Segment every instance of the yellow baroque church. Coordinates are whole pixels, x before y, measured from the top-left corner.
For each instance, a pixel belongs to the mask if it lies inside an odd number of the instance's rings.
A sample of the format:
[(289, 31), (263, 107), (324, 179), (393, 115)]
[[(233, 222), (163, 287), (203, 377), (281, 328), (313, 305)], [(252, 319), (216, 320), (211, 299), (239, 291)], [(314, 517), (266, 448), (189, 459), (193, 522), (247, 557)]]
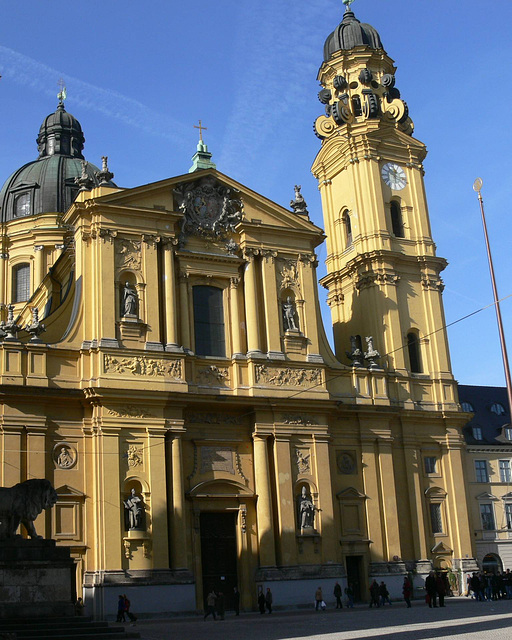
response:
[[(202, 138), (189, 173), (134, 188), (118, 189), (104, 157), (101, 170), (83, 159), (84, 136), (79, 122), (60, 104), (42, 123), (37, 141), (39, 157), (14, 172), (1, 189), (0, 300), (3, 304), (0, 350), (1, 402), (0, 474), (3, 487), (31, 478), (51, 479), (59, 497), (55, 507), (38, 518), (37, 531), (70, 548), (77, 566), (77, 592), (84, 597), (87, 611), (99, 618), (115, 614), (118, 593), (127, 593), (139, 613), (156, 615), (203, 610), (207, 593), (213, 588), (224, 592), (229, 609), (234, 588), (240, 589), (242, 610), (255, 609), (259, 587), (272, 589), (275, 606), (311, 604), (318, 584), (330, 595), (335, 582), (352, 585), (357, 599), (366, 601), (371, 580), (385, 581), (393, 597), (400, 597), (404, 574), (410, 574), (418, 588), (431, 567), (450, 571), (457, 579), (476, 567), (467, 507), (462, 429), (469, 416), (460, 410), (450, 363), (442, 300), (444, 259), (435, 255), (423, 180), (426, 146), (412, 136), (413, 124), (395, 83), (395, 68), (374, 28), (359, 21), (348, 6), (341, 23), (326, 40), (319, 74), (321, 111), (314, 128), (322, 144), (311, 169), (319, 183), (326, 234), (311, 222), (299, 186), (288, 210), (218, 171)], [(327, 274), (322, 280), (332, 313), (335, 353), (329, 348), (320, 317), (315, 250), (327, 238)]]

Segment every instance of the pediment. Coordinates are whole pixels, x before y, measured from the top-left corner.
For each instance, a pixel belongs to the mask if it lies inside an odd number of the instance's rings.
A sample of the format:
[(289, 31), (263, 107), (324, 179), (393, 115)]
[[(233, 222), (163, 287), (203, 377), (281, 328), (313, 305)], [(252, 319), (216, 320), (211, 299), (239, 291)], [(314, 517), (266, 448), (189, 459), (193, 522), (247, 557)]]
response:
[(444, 542), (440, 541), (431, 549), (432, 554), (445, 555), (451, 555), (454, 551), (447, 545)]
[(340, 500), (363, 500), (367, 499), (367, 496), (359, 491), (353, 487), (349, 487), (341, 491), (336, 494), (339, 501)]
[(488, 492), (484, 492), (476, 496), (477, 501), (478, 500), (486, 500), (497, 501), (498, 499), (497, 497), (492, 494)]
[(82, 492), (67, 485), (63, 485), (56, 489), (57, 495), (58, 493), (59, 498), (68, 498), (85, 499), (86, 495)]
[(219, 480), (208, 481), (199, 483), (192, 488), (188, 495), (195, 498), (246, 497), (244, 498), (254, 497), (254, 493), (244, 485), (238, 482), (223, 479)]
[(445, 490), (441, 488), (436, 486), (432, 486), (425, 490), (425, 495), (430, 498), (446, 499), (447, 494)]
[(278, 227), (290, 230), (294, 229), (323, 237), (323, 231), (304, 216), (299, 215), (278, 204), (214, 169), (207, 169), (132, 188), (122, 190), (104, 195), (96, 199), (99, 204), (134, 209), (151, 210), (163, 216), (173, 214), (182, 217), (179, 201), (175, 190), (187, 191), (187, 187), (191, 188), (195, 184), (210, 180), (216, 183), (232, 193), (238, 193), (243, 203), (243, 218), (245, 225), (261, 227)]

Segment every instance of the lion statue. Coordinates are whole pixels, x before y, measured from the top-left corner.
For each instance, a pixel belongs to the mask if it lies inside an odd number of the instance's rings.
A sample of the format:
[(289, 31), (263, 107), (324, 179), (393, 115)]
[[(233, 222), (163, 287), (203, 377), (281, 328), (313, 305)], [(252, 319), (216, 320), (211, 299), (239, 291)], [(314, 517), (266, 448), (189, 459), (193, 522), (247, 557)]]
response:
[(34, 525), (34, 521), (41, 512), (45, 509), (53, 507), (57, 500), (57, 494), (50, 481), (45, 479), (31, 479), (17, 484), (10, 488), (0, 487), (0, 538), (14, 538), (21, 522), (26, 529), (28, 534), (31, 538), (43, 538), (37, 534)]

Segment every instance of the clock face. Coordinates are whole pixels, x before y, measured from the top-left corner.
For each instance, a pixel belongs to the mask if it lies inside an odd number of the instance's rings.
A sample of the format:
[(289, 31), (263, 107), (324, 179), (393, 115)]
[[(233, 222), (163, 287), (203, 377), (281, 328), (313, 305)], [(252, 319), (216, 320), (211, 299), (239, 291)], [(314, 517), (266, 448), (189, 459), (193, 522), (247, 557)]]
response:
[(396, 190), (400, 190), (404, 188), (407, 184), (407, 180), (405, 172), (398, 164), (392, 163), (386, 163), (381, 170), (381, 176), (384, 181), (391, 189)]

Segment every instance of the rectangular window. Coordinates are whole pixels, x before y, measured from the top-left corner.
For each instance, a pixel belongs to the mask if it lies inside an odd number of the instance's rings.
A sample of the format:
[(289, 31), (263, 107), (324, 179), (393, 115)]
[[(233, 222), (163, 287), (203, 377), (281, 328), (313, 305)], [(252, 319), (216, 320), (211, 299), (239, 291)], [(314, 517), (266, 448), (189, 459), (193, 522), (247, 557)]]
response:
[(479, 427), (473, 427), (472, 430), (473, 438), (476, 440), (481, 440), (483, 439), (482, 434), (482, 429)]
[(512, 531), (512, 503), (506, 503), (505, 506), (505, 512), (507, 528)]
[(499, 460), (500, 481), (506, 483), (510, 483), (512, 480), (512, 476), (510, 464), (510, 460)]
[(488, 482), (489, 480), (488, 474), (487, 463), (485, 460), (475, 460), (474, 465), (475, 463), (475, 474), (477, 482)]
[(29, 300), (30, 296), (30, 265), (25, 263), (16, 266), (13, 271), (13, 297), (15, 303)]
[(441, 503), (430, 503), (430, 511), (431, 521), (432, 533), (435, 534), (443, 533), (443, 529), (441, 509)]
[(223, 290), (218, 288), (207, 286), (193, 286), (193, 293), (194, 322), (195, 338), (195, 351), (197, 355), (225, 357), (226, 352), (223, 301)]
[(505, 439), (512, 440), (512, 428), (508, 427), (507, 426), (504, 430)]
[(436, 457), (430, 457), (430, 456), (424, 458), (425, 471), (426, 474), (433, 474), (437, 473), (437, 461)]
[(493, 508), (492, 504), (487, 503), (485, 504), (480, 504), (480, 511), (482, 524), (482, 528), (487, 531), (495, 530), (495, 525)]

